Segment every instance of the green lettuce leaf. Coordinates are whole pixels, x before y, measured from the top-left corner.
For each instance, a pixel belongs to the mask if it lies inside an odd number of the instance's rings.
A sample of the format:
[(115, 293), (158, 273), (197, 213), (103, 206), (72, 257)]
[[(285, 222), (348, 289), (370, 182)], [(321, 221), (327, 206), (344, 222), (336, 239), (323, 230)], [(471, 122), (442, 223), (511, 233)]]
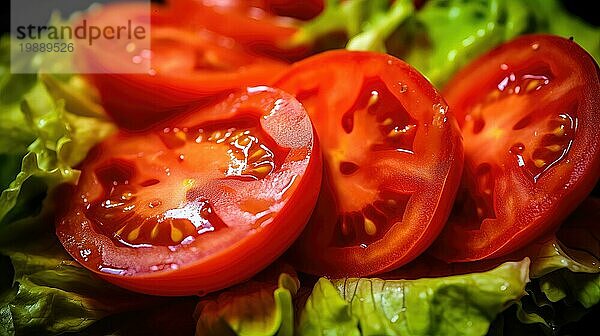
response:
[(539, 288), (551, 302), (557, 302), (564, 299), (578, 302), (587, 309), (600, 302), (600, 226), (600, 199), (588, 198), (580, 205), (562, 225), (556, 236), (527, 248), (537, 250), (532, 254), (531, 278), (538, 278)]
[(449, 80), (456, 71), (480, 55), (503, 42), (525, 33), (543, 32), (568, 37), (572, 37), (590, 53), (596, 60), (600, 60), (600, 28), (595, 27), (568, 13), (561, 5), (559, 0), (516, 1), (512, 0), (430, 0), (417, 12), (409, 0), (393, 1), (380, 1), (348, 0), (346, 1), (327, 1), (323, 13), (303, 26), (293, 39), (297, 43), (307, 43), (314, 42), (336, 33), (344, 33), (348, 39), (346, 48), (353, 50), (366, 50), (387, 52), (407, 61), (421, 72), (434, 84), (440, 87)]
[(433, 0), (427, 2), (421, 11), (417, 12), (413, 19), (400, 26), (389, 42), (389, 51), (417, 68), (436, 85), (440, 87), (449, 80), (454, 73), (474, 59), (494, 47), (519, 35), (537, 32), (543, 32), (567, 37), (574, 36), (576, 41), (589, 51), (596, 59), (600, 61), (600, 29), (592, 26), (573, 16), (562, 8), (558, 0), (523, 1), (501, 0), (477, 0), (473, 1), (455, 0)]
[(132, 293), (109, 284), (98, 278), (71, 259), (52, 235), (42, 231), (41, 238), (6, 249), (2, 252), (10, 257), (14, 268), (14, 286), (0, 295), (0, 318), (3, 322), (2, 335), (38, 334), (55, 335), (65, 332), (82, 330), (103, 317), (123, 311), (151, 304), (163, 299)]
[(3, 36), (0, 40), (0, 130), (3, 136), (0, 142), (0, 187), (0, 254), (3, 261), (0, 265), (0, 318), (2, 335), (25, 334), (55, 334), (81, 330), (100, 318), (144, 301), (133, 294), (106, 284), (73, 262), (55, 239), (53, 225), (53, 211), (57, 198), (47, 197), (62, 183), (77, 183), (79, 171), (74, 167), (82, 161), (92, 147), (115, 130), (114, 125), (107, 120), (92, 91), (87, 88), (79, 76), (66, 75), (59, 78), (47, 75), (12, 74), (9, 67), (8, 38)]
[(196, 329), (196, 335), (212, 335), (269, 336), (273, 335), (282, 336), (294, 336), (294, 313), (292, 299), (299, 287), (299, 282), (297, 278), (287, 273), (279, 274), (278, 284), (257, 279), (229, 289), (215, 296), (201, 300), (196, 309), (196, 314), (198, 318)]
[[(557, 302), (561, 300), (567, 300), (571, 303), (578, 302), (585, 308), (590, 308), (600, 302), (600, 248), (597, 240), (596, 251), (569, 248), (556, 238), (552, 238), (542, 244), (537, 254), (532, 257), (531, 278), (537, 278), (535, 283), (550, 302)], [(591, 234), (581, 238), (584, 242), (588, 237), (595, 237)], [(563, 230), (569, 230), (566, 226)]]
[[(27, 229), (30, 224), (35, 224), (36, 220), (32, 220), (39, 214), (44, 199), (53, 188), (62, 183), (75, 183), (80, 173), (73, 167), (79, 163), (93, 146), (114, 131), (115, 126), (102, 117), (83, 116), (65, 109), (65, 99), (52, 96), (43, 82), (39, 80), (24, 95), (19, 105), (20, 117), (16, 117), (11, 109), (8, 114), (0, 113), (0, 125), (14, 125), (15, 132), (21, 132), (24, 138), (32, 138), (30, 143), (23, 149), (15, 150), (8, 147), (5, 151), (0, 147), (0, 154), (8, 159), (0, 163), (1, 171), (6, 171), (7, 175), (3, 177), (3, 184), (7, 186), (0, 195), (0, 246), (10, 241)], [(94, 104), (84, 100), (80, 104), (89, 105)], [(17, 169), (17, 175), (13, 175), (11, 182), (7, 182)], [(46, 77), (46, 82), (52, 81)]]
[[(533, 281), (527, 285), (528, 296), (524, 297), (519, 303), (514, 313), (520, 322), (540, 327), (541, 333), (548, 334), (557, 334), (585, 316), (594, 307), (600, 302), (600, 225), (600, 199), (588, 198), (579, 206), (563, 224), (556, 234), (537, 243), (532, 244), (523, 250), (518, 252), (516, 257), (528, 254), (531, 258), (530, 275)], [(512, 317), (505, 314), (504, 318), (511, 321)]]
[(0, 190), (4, 190), (14, 179), (20, 168), (20, 162), (27, 151), (27, 147), (34, 141), (35, 137), (33, 133), (27, 126), (26, 120), (21, 110), (21, 103), (23, 95), (30, 90), (32, 86), (36, 84), (36, 75), (16, 75), (10, 73), (10, 40), (6, 37), (1, 37), (0, 42), (0, 132), (1, 135), (0, 139)]
[(319, 280), (307, 302), (300, 319), (299, 333), (303, 335), (485, 335), (493, 319), (507, 307), (525, 295), (525, 286), (528, 281), (529, 260), (526, 258), (519, 262), (508, 262), (490, 271), (438, 278), (426, 278), (414, 280), (392, 280), (353, 278), (330, 281), (323, 278)]
[(387, 11), (389, 0), (352, 0), (348, 1), (330, 0), (326, 0), (323, 11), (315, 18), (305, 23), (302, 27), (292, 38), (291, 44), (296, 45), (311, 44), (333, 32), (337, 32), (344, 33), (348, 38), (357, 35), (363, 30), (365, 23), (373, 17), (382, 15)]
[[(28, 229), (26, 223), (32, 223), (31, 218), (36, 216), (43, 200), (51, 189), (62, 183), (75, 183), (80, 173), (73, 167), (83, 159), (92, 146), (111, 133), (115, 129), (111, 123), (95, 118), (79, 116), (64, 110), (64, 100), (54, 101), (44, 89), (42, 85), (37, 85), (26, 95), (22, 105), (23, 113), (30, 131), (35, 134), (36, 138), (27, 148), (28, 152), (24, 155), (21, 161), (21, 169), (14, 179), (0, 195), (0, 246), (13, 239), (21, 232)], [(6, 160), (8, 164), (13, 166), (3, 169), (14, 170), (14, 161), (18, 159), (14, 156), (12, 161)]]

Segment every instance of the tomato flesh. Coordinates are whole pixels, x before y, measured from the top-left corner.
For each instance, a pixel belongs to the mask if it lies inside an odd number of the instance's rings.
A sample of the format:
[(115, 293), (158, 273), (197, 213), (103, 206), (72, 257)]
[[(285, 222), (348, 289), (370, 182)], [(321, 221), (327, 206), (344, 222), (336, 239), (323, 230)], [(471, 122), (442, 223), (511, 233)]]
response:
[(231, 97), (214, 107), (190, 112), (182, 119), (142, 133), (130, 133), (123, 131), (108, 139), (90, 153), (82, 167), (82, 176), (69, 204), (57, 224), (57, 234), (67, 251), (84, 266), (115, 284), (149, 294), (175, 295), (204, 293), (220, 289), (249, 278), (280, 256), (302, 230), (316, 201), (321, 175), (321, 158), (310, 121), (302, 106), (289, 95), (276, 90), (259, 87)]
[(453, 214), (432, 252), (437, 257), (446, 261), (465, 261), (499, 257), (522, 247), (556, 228), (560, 223), (590, 192), (600, 176), (600, 116), (596, 112), (600, 99), (600, 88), (597, 66), (591, 57), (573, 42), (556, 36), (531, 35), (519, 38), (496, 49), (465, 68), (448, 84), (444, 91), (446, 98), (458, 117), (465, 143), (465, 166), (462, 185)]
[(290, 258), (300, 270), (315, 274), (337, 276), (365, 276), (394, 268), (415, 258), (435, 239), (449, 213), (459, 181), (462, 167), (462, 148), (458, 127), (440, 95), (418, 72), (403, 62), (388, 55), (364, 52), (330, 51), (307, 59), (294, 65), (275, 85), (295, 95), (306, 108), (317, 130), (324, 155), (324, 177), (319, 200), (305, 231), (290, 252)]
[[(143, 156), (126, 161), (111, 161), (97, 168), (96, 175), (103, 190), (103, 197), (89, 204), (86, 215), (94, 220), (106, 235), (128, 246), (172, 245), (181, 243), (183, 239), (192, 239), (201, 234), (227, 227), (215, 212), (210, 200), (196, 196), (204, 193), (195, 186), (206, 184), (195, 178), (186, 179), (165, 177), (159, 179), (146, 176), (139, 171), (151, 167), (156, 158)], [(176, 166), (190, 176), (202, 174), (204, 180), (212, 175), (251, 180), (261, 180), (270, 175), (277, 165), (274, 156), (274, 151), (284, 158), (288, 154), (286, 150), (276, 145), (267, 146), (260, 138), (266, 137), (254, 127), (239, 129), (231, 127), (223, 130), (214, 130), (198, 129), (193, 132), (180, 130), (174, 131), (168, 128), (158, 134), (161, 140), (170, 151), (178, 153)], [(170, 197), (164, 200), (158, 199), (155, 195), (169, 191)], [(161, 165), (173, 159), (161, 157)]]

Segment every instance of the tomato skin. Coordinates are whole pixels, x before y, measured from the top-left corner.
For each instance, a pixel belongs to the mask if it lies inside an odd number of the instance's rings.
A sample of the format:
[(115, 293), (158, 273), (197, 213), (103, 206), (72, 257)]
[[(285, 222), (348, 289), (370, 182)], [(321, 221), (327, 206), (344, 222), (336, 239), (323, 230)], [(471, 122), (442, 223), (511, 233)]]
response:
[(289, 252), (289, 257), (295, 267), (307, 273), (332, 276), (365, 276), (386, 271), (411, 261), (426, 249), (441, 230), (451, 209), (462, 168), (462, 144), (458, 126), (451, 113), (446, 110), (444, 100), (424, 77), (407, 64), (391, 56), (377, 53), (336, 50), (314, 56), (296, 63), (274, 85), (296, 96), (308, 111), (319, 136), (324, 157), (325, 171), (319, 200), (307, 227)]
[[(184, 28), (181, 22), (173, 19), (173, 12), (169, 7), (155, 5), (149, 14), (146, 6), (133, 4), (114, 4), (105, 6), (99, 11), (89, 14), (85, 19), (91, 24), (102, 26), (124, 15), (132, 18), (133, 24), (150, 20), (152, 24), (151, 37), (151, 59), (135, 65), (132, 61), (132, 55), (143, 51), (128, 52), (128, 44), (114, 45), (103, 49), (100, 40), (91, 49), (85, 42), (77, 46), (77, 61), (80, 68), (90, 73), (87, 77), (99, 92), (101, 101), (107, 112), (117, 123), (120, 127), (135, 130), (147, 129), (159, 121), (170, 118), (184, 111), (191, 105), (208, 106), (241, 87), (268, 84), (281, 72), (288, 67), (284, 62), (250, 52), (228, 38), (214, 34), (192, 32)], [(150, 66), (150, 70), (146, 71), (144, 67)]]
[[(451, 108), (455, 111), (465, 139), (465, 172), (461, 194), (470, 199), (488, 199), (482, 206), (486, 220), (464, 216), (464, 211), (475, 212), (473, 203), (458, 203), (452, 216), (431, 251), (434, 256), (448, 262), (456, 262), (496, 258), (508, 254), (553, 231), (591, 191), (600, 177), (600, 114), (595, 112), (600, 103), (600, 86), (598, 66), (589, 54), (574, 42), (557, 36), (545, 35), (531, 35), (518, 38), (491, 51), (463, 69), (449, 82), (443, 92)], [(487, 164), (486, 185), (478, 182), (477, 168)], [(493, 186), (489, 197), (482, 197), (479, 190), (489, 184)], [(538, 85), (526, 85), (543, 77)], [(493, 94), (501, 98), (490, 98)]]
[[(433, 257), (429, 254), (423, 254), (407, 265), (377, 276), (384, 279), (415, 279), (429, 277), (444, 277), (463, 274), (488, 271), (506, 262), (517, 262), (526, 258), (535, 259), (542, 258), (548, 254), (546, 249), (550, 246), (556, 246), (569, 254), (574, 250), (578, 253), (582, 252), (593, 255), (598, 249), (598, 242), (600, 235), (600, 228), (598, 224), (600, 220), (600, 198), (588, 197), (562, 222), (558, 231), (539, 238), (516, 251), (498, 258), (466, 262), (448, 263)], [(584, 264), (593, 265), (591, 261)], [(600, 264), (594, 266), (600, 268)]]
[[(270, 138), (263, 134), (264, 144), (275, 152), (275, 163), (272, 171), (257, 180), (234, 174), (232, 178), (209, 167), (213, 164), (220, 164), (217, 153), (224, 144), (218, 140), (208, 143), (205, 151), (195, 136), (181, 149), (191, 161), (184, 166), (177, 166), (180, 148), (162, 140), (167, 128), (138, 133), (120, 132), (95, 148), (83, 163), (80, 181), (58, 219), (56, 227), (57, 236), (70, 255), (88, 269), (111, 283), (138, 292), (166, 296), (203, 294), (224, 288), (248, 279), (270, 264), (287, 249), (301, 232), (316, 201), (322, 168), (321, 155), (316, 135), (304, 110), (296, 100), (279, 90), (257, 87), (235, 95), (210, 108), (193, 110), (176, 120), (161, 126), (179, 130), (171, 140), (176, 141), (183, 129), (198, 129), (199, 125), (228, 129), (247, 121), (256, 121)], [(132, 221), (125, 211), (131, 211), (145, 220), (132, 223), (140, 228), (153, 218), (158, 218), (155, 228), (169, 218), (166, 213), (187, 208), (180, 206), (198, 194), (205, 195), (211, 205), (212, 213), (220, 217), (226, 227), (197, 235), (191, 242), (184, 239), (170, 245), (149, 243), (131, 243), (137, 238), (122, 238), (136, 230), (123, 231), (123, 222)], [(110, 193), (119, 188), (134, 188), (127, 198), (132, 200), (127, 207), (105, 201), (103, 182), (112, 180)], [(160, 202), (150, 201), (155, 197), (170, 209), (155, 216), (154, 207), (162, 206)], [(195, 150), (206, 154), (209, 158), (193, 157)], [(182, 213), (192, 221), (195, 211)], [(108, 173), (104, 166), (115, 167), (119, 168)], [(187, 185), (194, 185), (193, 189), (183, 189)], [(129, 239), (127, 244), (120, 243), (123, 239)]]

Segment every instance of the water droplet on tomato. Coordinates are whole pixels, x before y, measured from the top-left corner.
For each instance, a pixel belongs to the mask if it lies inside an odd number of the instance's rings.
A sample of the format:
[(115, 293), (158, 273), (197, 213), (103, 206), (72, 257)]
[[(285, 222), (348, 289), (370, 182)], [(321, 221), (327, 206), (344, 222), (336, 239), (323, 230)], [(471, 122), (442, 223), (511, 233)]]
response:
[(379, 100), (379, 92), (375, 90), (373, 90), (372, 92), (371, 90), (371, 95), (368, 102), (367, 107), (370, 107), (377, 103)]
[(90, 259), (88, 258), (91, 254), (93, 252), (89, 249), (83, 249), (79, 251), (81, 256), (82, 257), (84, 261), (88, 261)]
[(365, 249), (369, 246), (367, 244), (363, 243), (362, 243), (358, 246), (364, 249)]
[(408, 91), (408, 87), (407, 85), (402, 83), (398, 83), (400, 87), (400, 93), (404, 93)]
[(522, 153), (525, 147), (524, 146), (522, 143), (515, 143), (509, 150), (509, 152), (512, 154), (518, 154)]
[(531, 46), (531, 48), (535, 51), (539, 50), (540, 46), (539, 47), (539, 43), (533, 43)]
[(162, 203), (161, 201), (156, 199), (157, 200), (152, 200), (148, 205), (149, 208), (155, 208), (161, 205)]
[(111, 267), (100, 266), (99, 269), (100, 272), (117, 275), (122, 275), (126, 273), (126, 270), (117, 268)]

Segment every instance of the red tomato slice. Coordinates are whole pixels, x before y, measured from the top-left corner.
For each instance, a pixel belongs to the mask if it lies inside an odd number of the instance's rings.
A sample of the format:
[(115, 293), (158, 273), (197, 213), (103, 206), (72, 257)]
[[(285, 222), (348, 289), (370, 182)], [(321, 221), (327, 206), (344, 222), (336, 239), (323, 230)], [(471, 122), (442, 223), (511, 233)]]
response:
[[(268, 84), (282, 71), (287, 67), (285, 63), (250, 53), (228, 38), (205, 32), (194, 33), (177, 27), (171, 19), (167, 7), (153, 7), (151, 33), (151, 50), (140, 50), (127, 39), (109, 41), (110, 47), (103, 48), (102, 44), (103, 40), (97, 40), (91, 49), (85, 42), (77, 46), (79, 65), (89, 72), (101, 72), (105, 73), (89, 76), (99, 91), (102, 102), (108, 112), (122, 128), (141, 129), (184, 110), (192, 103), (211, 103), (211, 99), (216, 95), (246, 86)], [(123, 17), (131, 18), (133, 26), (150, 20), (146, 6), (134, 4), (111, 4), (91, 13), (85, 17), (87, 24), (101, 27), (109, 25), (115, 26), (123, 24)]]
[(600, 248), (600, 202), (598, 198), (588, 197), (562, 222), (558, 231), (539, 238), (514, 252), (495, 259), (489, 259), (467, 262), (448, 263), (435, 258), (429, 254), (423, 254), (409, 264), (387, 273), (377, 276), (384, 279), (416, 279), (426, 277), (442, 277), (463, 274), (488, 271), (506, 262), (515, 261), (520, 261), (527, 257), (533, 259), (532, 263), (536, 264), (538, 259), (548, 257), (547, 250), (549, 246), (560, 249), (576, 258), (579, 262), (600, 269), (600, 265), (597, 264)]
[(164, 125), (159, 129), (141, 133), (121, 132), (101, 143), (83, 163), (80, 180), (57, 224), (56, 232), (65, 249), (86, 268), (115, 284), (139, 292), (163, 295), (185, 295), (205, 293), (224, 288), (247, 279), (274, 261), (297, 237), (305, 225), (316, 201), (322, 170), (320, 152), (312, 126), (306, 112), (294, 98), (280, 91), (256, 86), (209, 109), (193, 111), (182, 120)]
[(409, 262), (426, 249), (439, 233), (449, 214), (460, 179), (462, 164), (462, 146), (458, 127), (442, 98), (428, 81), (414, 69), (402, 61), (388, 55), (368, 52), (340, 51), (322, 53), (295, 64), (275, 85), (294, 95), (305, 106), (318, 133), (325, 160), (325, 174), (317, 206), (306, 229), (290, 254), (295, 264), (300, 270), (315, 274), (363, 276), (385, 271)]
[(193, 0), (185, 0), (181, 1), (170, 1), (169, 5), (174, 13), (174, 19), (178, 20), (180, 24), (194, 31), (201, 31), (205, 30), (231, 38), (248, 49), (261, 54), (280, 57), (286, 60), (296, 60), (306, 56), (310, 50), (306, 47), (290, 47), (290, 41), (292, 37), (298, 30), (298, 21), (291, 18), (278, 16), (269, 11), (269, 4), (264, 1), (228, 0), (213, 1)]
[(444, 261), (464, 261), (498, 257), (516, 250), (555, 228), (590, 192), (600, 176), (600, 115), (597, 111), (600, 104), (600, 87), (598, 67), (590, 56), (574, 42), (557, 36), (531, 35), (513, 40), (483, 56), (461, 71), (450, 81), (444, 92), (452, 110), (456, 113), (463, 132), (465, 148), (465, 167), (462, 187), (454, 213), (431, 253)]

